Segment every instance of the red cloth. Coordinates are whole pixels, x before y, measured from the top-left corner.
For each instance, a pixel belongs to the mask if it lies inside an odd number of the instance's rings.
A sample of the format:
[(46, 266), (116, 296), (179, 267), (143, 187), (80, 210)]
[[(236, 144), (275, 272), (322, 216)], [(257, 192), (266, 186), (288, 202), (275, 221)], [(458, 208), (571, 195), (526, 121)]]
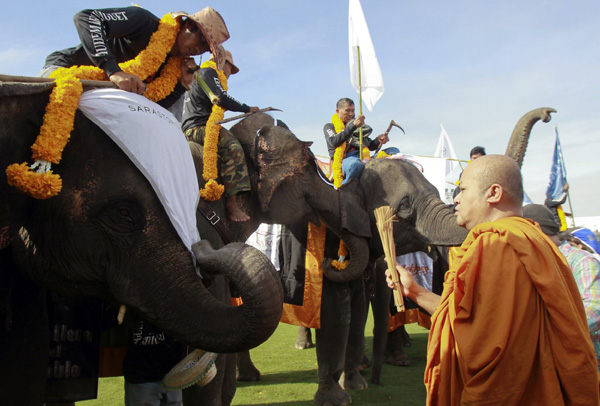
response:
[(428, 405), (578, 405), (599, 405), (598, 375), (595, 354), (589, 336), (583, 305), (571, 272), (565, 260), (556, 247), (532, 221), (517, 217), (512, 217), (478, 225), (469, 234), (457, 253), (457, 259), (447, 273), (441, 303), (432, 316), (425, 380)]

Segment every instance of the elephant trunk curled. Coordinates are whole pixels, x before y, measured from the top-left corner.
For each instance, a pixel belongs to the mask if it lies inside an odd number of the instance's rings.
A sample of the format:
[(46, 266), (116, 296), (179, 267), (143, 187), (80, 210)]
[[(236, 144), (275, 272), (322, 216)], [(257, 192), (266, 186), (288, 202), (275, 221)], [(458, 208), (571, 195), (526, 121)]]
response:
[[(280, 279), (274, 267), (267, 257), (258, 250), (243, 243), (232, 243), (216, 251), (207, 243), (198, 243), (193, 248), (199, 266), (208, 273), (216, 275), (224, 275), (228, 277), (233, 288), (241, 297), (243, 304), (238, 307), (227, 305), (222, 308), (217, 307), (212, 315), (212, 325), (223, 324), (225, 328), (215, 330), (224, 332), (224, 336), (214, 335), (213, 342), (214, 347), (224, 347), (236, 352), (242, 349), (248, 349), (256, 347), (268, 339), (276, 329), (281, 318), (283, 306), (283, 291)], [(235, 334), (227, 333), (233, 330)]]
[(233, 243), (217, 250), (213, 249), (207, 241), (203, 240), (192, 247), (198, 266), (206, 276), (205, 283), (213, 276), (222, 275), (227, 277), (243, 301), (242, 306), (234, 306), (230, 303), (225, 303), (212, 296), (191, 266), (189, 255), (173, 264), (174, 273), (154, 272), (151, 279), (152, 288), (139, 291), (132, 298), (121, 294), (123, 304), (139, 310), (147, 321), (173, 337), (192, 347), (218, 353), (238, 352), (256, 347), (268, 339), (276, 328), (281, 317), (283, 305), (283, 294), (280, 280), (274, 267), (265, 255), (256, 249), (241, 243)]
[(322, 265), (324, 276), (328, 279), (333, 282), (339, 283), (352, 281), (362, 275), (367, 267), (369, 256), (369, 249), (367, 240), (361, 237), (357, 237), (349, 233), (340, 233), (339, 235), (346, 246), (349, 254), (348, 263), (345, 269), (339, 270), (333, 267), (332, 263), (333, 259), (329, 258), (324, 258)]

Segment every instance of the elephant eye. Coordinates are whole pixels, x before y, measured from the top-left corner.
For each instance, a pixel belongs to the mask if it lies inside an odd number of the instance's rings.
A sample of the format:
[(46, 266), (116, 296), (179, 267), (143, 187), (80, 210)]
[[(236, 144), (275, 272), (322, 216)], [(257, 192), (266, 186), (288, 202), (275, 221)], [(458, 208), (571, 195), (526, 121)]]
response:
[(136, 204), (132, 202), (114, 202), (108, 204), (99, 216), (100, 221), (114, 231), (124, 233), (134, 232), (142, 229), (145, 225), (145, 219)]
[(407, 213), (411, 211), (411, 207), (410, 200), (408, 197), (404, 197), (400, 202), (397, 209), (399, 215), (406, 215)]

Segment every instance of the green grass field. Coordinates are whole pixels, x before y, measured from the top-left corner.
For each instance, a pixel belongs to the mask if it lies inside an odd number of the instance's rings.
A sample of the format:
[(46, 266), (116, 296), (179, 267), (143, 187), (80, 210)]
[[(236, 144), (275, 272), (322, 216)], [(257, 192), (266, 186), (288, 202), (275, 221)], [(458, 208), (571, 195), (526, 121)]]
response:
[[(298, 350), (294, 348), (298, 327), (280, 323), (276, 331), (266, 343), (250, 352), (255, 365), (263, 375), (262, 381), (250, 383), (239, 382), (233, 405), (243, 406), (250, 405), (270, 405), (303, 406), (313, 405), (313, 396), (317, 389), (317, 365), (315, 349)], [(381, 384), (377, 385), (370, 384), (368, 389), (360, 391), (350, 390), (354, 406), (373, 405), (420, 406), (425, 404), (425, 391), (423, 380), (426, 356), (426, 347), (428, 330), (413, 324), (406, 327), (411, 337), (412, 345), (406, 349), (412, 363), (409, 367), (398, 367), (385, 364), (382, 371)], [(123, 406), (123, 378), (102, 378), (99, 383), (98, 400), (78, 402), (77, 406)], [(366, 331), (367, 355), (371, 359), (372, 329), (372, 318), (369, 317)], [(362, 372), (367, 381), (370, 381), (370, 367)]]

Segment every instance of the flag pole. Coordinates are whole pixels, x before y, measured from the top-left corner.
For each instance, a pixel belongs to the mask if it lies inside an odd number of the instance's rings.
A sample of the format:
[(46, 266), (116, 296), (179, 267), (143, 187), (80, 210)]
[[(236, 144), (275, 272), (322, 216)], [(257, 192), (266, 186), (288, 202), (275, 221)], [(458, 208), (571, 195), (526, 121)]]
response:
[[(361, 75), (361, 64), (360, 51), (360, 47), (361, 46), (357, 45), (357, 56), (358, 78), (358, 92), (359, 98), (358, 102), (359, 108), (359, 115), (362, 115), (362, 98)], [(363, 138), (362, 125), (359, 129), (359, 159), (362, 163)]]
[[(572, 221), (573, 225), (573, 227), (576, 227), (574, 214), (570, 196), (570, 186), (568, 191), (567, 189), (567, 197), (571, 214)], [(558, 126), (554, 125), (555, 131), (556, 136), (558, 141), (559, 137), (557, 127)], [(561, 149), (561, 160), (564, 166), (564, 160), (562, 156), (562, 146)], [(568, 183), (568, 181), (565, 175), (565, 183), (569, 184)]]

